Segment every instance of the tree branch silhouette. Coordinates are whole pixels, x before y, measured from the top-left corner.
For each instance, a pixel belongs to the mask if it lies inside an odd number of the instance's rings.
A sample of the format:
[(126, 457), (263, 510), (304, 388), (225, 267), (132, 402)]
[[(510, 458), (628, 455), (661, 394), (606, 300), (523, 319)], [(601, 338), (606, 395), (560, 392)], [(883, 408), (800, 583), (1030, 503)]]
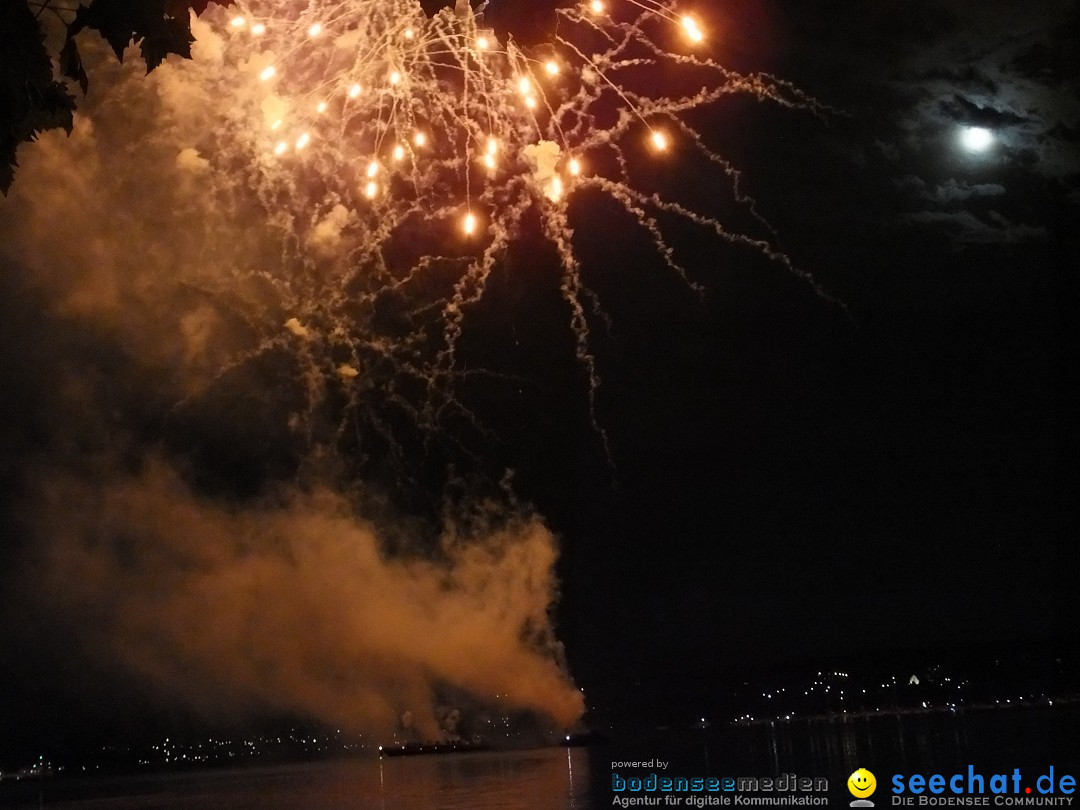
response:
[[(35, 140), (40, 133), (60, 127), (71, 133), (77, 102), (67, 82), (75, 82), (85, 95), (89, 86), (89, 78), (81, 58), (76, 37), (87, 28), (99, 33), (121, 61), (128, 45), (137, 44), (149, 73), (171, 53), (190, 59), (192, 38), (189, 15), (203, 13), (211, 2), (229, 6), (233, 0), (97, 0), (76, 4), (46, 0), (9, 0), (0, 4), (0, 79), (0, 191), (6, 193), (14, 180), (19, 145)], [(50, 11), (65, 27), (64, 41), (58, 52), (50, 53), (41, 20), (43, 14)]]

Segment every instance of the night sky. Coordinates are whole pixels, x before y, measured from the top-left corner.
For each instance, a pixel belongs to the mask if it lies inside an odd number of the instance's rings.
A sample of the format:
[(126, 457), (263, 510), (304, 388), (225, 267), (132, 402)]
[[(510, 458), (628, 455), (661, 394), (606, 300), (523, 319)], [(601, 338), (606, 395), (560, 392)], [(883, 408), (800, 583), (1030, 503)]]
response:
[[(627, 336), (602, 396), (626, 462), (619, 466), (619, 488), (604, 507), (599, 487), (575, 513), (591, 542), (568, 548), (571, 565), (605, 573), (607, 586), (574, 593), (598, 619), (582, 629), (568, 616), (571, 636), (634, 667), (643, 648), (655, 649), (654, 665), (675, 676), (685, 660), (771, 660), (894, 647), (933, 647), (1071, 632), (1076, 589), (1068, 580), (1074, 553), (1067, 525), (1072, 418), (1066, 401), (1073, 351), (1068, 325), (1076, 244), (1076, 103), (1077, 62), (1066, 43), (1075, 41), (1077, 20), (1065, 5), (835, 4), (810, 10), (797, 4), (761, 4), (732, 19), (723, 42), (735, 41), (740, 68), (756, 58), (837, 108), (826, 122), (771, 109), (724, 109), (716, 114), (720, 137), (794, 259), (846, 308), (846, 315), (808, 293), (798, 282), (766, 270), (720, 265), (703, 308), (641, 309), (632, 300), (671, 300), (641, 273), (620, 274), (617, 286), (642, 285), (642, 293), (625, 293)], [(967, 152), (957, 138), (967, 126), (986, 127), (999, 140), (987, 153)]]
[[(98, 209), (82, 170), (96, 159), (88, 146), (72, 150), (70, 187), (54, 163), (61, 138), (22, 147), (16, 185), (0, 206), (0, 482), (1, 723), (38, 728), (30, 745), (90, 718), (110, 717), (120, 728), (150, 715), (179, 723), (140, 669), (105, 664), (85, 648), (103, 642), (78, 586), (56, 585), (59, 576), (107, 587), (108, 575), (69, 563), (58, 571), (44, 535), (83, 520), (98, 479), (124, 469), (158, 496), (184, 487), (229, 509), (313, 478), (351, 479), (367, 513), (394, 514), (397, 531), (427, 536), (447, 491), (493, 493), (509, 468), (514, 492), (559, 538), (554, 635), (564, 644), (569, 670), (591, 705), (627, 696), (663, 708), (679, 691), (701, 692), (721, 674), (806, 660), (858, 663), (861, 656), (1051, 639), (1075, 646), (1076, 591), (1074, 327), (1080, 164), (1080, 19), (1074, 2), (740, 0), (696, 3), (718, 60), (740, 71), (765, 71), (793, 82), (821, 104), (817, 114), (734, 96), (688, 116), (742, 175), (742, 186), (798, 271), (673, 227), (700, 297), (664, 267), (643, 235), (614, 207), (584, 194), (570, 205), (584, 277), (611, 321), (593, 324), (593, 352), (600, 381), (591, 422), (586, 372), (578, 361), (553, 253), (528, 234), (494, 271), (484, 298), (466, 320), (459, 360), (509, 376), (466, 382), (461, 396), (492, 433), (466, 431), (406, 456), (407, 477), (378, 455), (313, 462), (280, 421), (295, 396), (275, 384), (278, 360), (245, 370), (255, 397), (222, 388), (205, 404), (176, 409), (188, 381), (168, 371), (176, 351), (155, 332), (154, 281), (113, 283), (123, 318), (100, 319), (79, 292), (105, 284), (93, 269), (114, 253), (101, 242), (141, 231), (135, 213), (110, 231), (114, 200), (143, 193), (140, 181), (117, 179)], [(492, 0), (487, 15), (524, 42), (542, 41), (555, 16), (540, 2)], [(657, 180), (705, 200), (729, 194), (674, 158)], [(158, 147), (139, 138), (142, 119), (104, 133), (136, 154)], [(181, 685), (169, 671), (166, 696), (216, 689), (207, 669)], [(186, 212), (160, 213), (152, 195), (146, 228), (177, 226)], [(728, 220), (762, 231), (745, 207), (719, 202)], [(116, 269), (117, 278), (148, 277), (153, 255)], [(991, 133), (989, 148), (977, 152), (961, 137), (974, 126)], [(282, 709), (267, 692), (249, 694), (251, 713)], [(211, 533), (233, 526), (207, 507), (197, 519)], [(100, 70), (93, 103), (108, 105), (110, 71)], [(125, 576), (139, 576), (141, 539), (135, 535)], [(304, 507), (290, 507), (290, 517), (306, 527)], [(171, 472), (146, 475), (165, 459)]]

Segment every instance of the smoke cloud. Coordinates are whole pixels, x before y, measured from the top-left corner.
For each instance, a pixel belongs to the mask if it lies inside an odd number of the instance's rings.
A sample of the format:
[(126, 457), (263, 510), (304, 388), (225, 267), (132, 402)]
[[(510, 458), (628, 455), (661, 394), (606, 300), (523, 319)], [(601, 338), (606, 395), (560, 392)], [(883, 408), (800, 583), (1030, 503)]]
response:
[(325, 490), (290, 496), (282, 503), (237, 508), (196, 495), (169, 465), (151, 458), (138, 474), (98, 480), (57, 475), (40, 482), (37, 522), (42, 538), (34, 580), (43, 600), (69, 617), (78, 617), (83, 647), (105, 651), (145, 681), (211, 716), (233, 713), (237, 704), (303, 714), (354, 728), (390, 731), (405, 708), (412, 710), (427, 737), (438, 735), (433, 711), (438, 690), (447, 686), (486, 699), (505, 694), (511, 705), (538, 712), (565, 726), (581, 715), (581, 697), (566, 678), (547, 613), (554, 589), (555, 540), (536, 518), (518, 520), (479, 536), (462, 536), (447, 528), (437, 555), (387, 557), (373, 525), (355, 517), (352, 506), (341, 495)]
[[(100, 59), (71, 137), (53, 132), (19, 151), (20, 167), (11, 195), (0, 202), (0, 268), (44, 301), (54, 352), (40, 368), (40, 436), (23, 444), (22, 517), (29, 539), (19, 551), (17, 597), (71, 630), (79, 642), (70, 649), (114, 663), (158, 691), (211, 716), (247, 710), (292, 712), (355, 729), (387, 732), (410, 709), (423, 732), (435, 736), (438, 693), (445, 689), (539, 713), (564, 726), (581, 716), (584, 701), (566, 671), (549, 614), (557, 594), (557, 541), (539, 518), (481, 504), (476, 510), (491, 517), (460, 529), (448, 520), (433, 542), (387, 542), (411, 530), (400, 521), (366, 518), (330, 458), (338, 451), (311, 429), (333, 386), (376, 393), (378, 382), (355, 352), (317, 354), (316, 341), (334, 330), (318, 316), (326, 276), (349, 260), (341, 246), (351, 213), (329, 200), (318, 217), (299, 224), (250, 197), (243, 165), (227, 172), (201, 114), (215, 105), (210, 78), (221, 43), (200, 24), (195, 67), (170, 62), (147, 77), (137, 60)], [(231, 458), (255, 493), (214, 489), (207, 458), (215, 453)], [(385, 335), (370, 343), (387, 364), (395, 354)], [(296, 262), (302, 242), (315, 258)]]

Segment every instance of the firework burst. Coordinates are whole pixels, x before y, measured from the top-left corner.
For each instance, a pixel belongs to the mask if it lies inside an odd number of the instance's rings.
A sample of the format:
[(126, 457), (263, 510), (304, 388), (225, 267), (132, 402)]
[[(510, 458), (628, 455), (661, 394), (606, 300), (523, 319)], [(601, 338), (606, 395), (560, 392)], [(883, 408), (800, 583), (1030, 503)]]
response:
[[(634, 183), (634, 164), (645, 153), (667, 162), (677, 150), (707, 161), (755, 218), (754, 203), (739, 190), (739, 172), (707, 144), (685, 115), (735, 93), (782, 105), (816, 109), (818, 104), (790, 84), (764, 74), (745, 75), (728, 70), (708, 56), (707, 26), (695, 17), (654, 0), (588, 3), (558, 10), (557, 32), (544, 47), (525, 49), (501, 37), (465, 1), (428, 17), (416, 0), (316, 0), (306, 3), (249, 2), (211, 19), (221, 45), (221, 63), (210, 76), (222, 97), (222, 119), (213, 124), (215, 145), (202, 149), (214, 163), (244, 176), (237, 193), (252, 194), (288, 236), (281, 266), (258, 274), (276, 291), (290, 316), (255, 352), (299, 340), (312, 367), (306, 383), (312, 408), (325, 399), (329, 384), (343, 389), (348, 403), (340, 431), (355, 421), (375, 385), (421, 426), (434, 429), (450, 409), (463, 414), (453, 389), (463, 373), (456, 354), (467, 311), (483, 297), (486, 281), (531, 216), (557, 253), (579, 361), (587, 374), (591, 410), (600, 380), (590, 346), (590, 322), (603, 312), (581, 277), (569, 214), (570, 203), (583, 192), (602, 193), (621, 206), (646, 233), (660, 258), (691, 287), (701, 292), (661, 229), (663, 218), (679, 218), (723, 241), (743, 245), (793, 270), (787, 258), (766, 239), (728, 230), (720, 220)], [(377, 301), (389, 293), (409, 303), (394, 339), (374, 327)], [(366, 421), (389, 435), (393, 431), (368, 412)], [(665, 93), (662, 76), (684, 77)]]

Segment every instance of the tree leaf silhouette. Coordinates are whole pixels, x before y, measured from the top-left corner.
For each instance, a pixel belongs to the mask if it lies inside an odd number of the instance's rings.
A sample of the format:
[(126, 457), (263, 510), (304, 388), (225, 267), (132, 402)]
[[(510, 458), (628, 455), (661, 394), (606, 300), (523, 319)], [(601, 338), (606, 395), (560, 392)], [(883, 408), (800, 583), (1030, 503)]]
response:
[(20, 144), (32, 140), (43, 131), (61, 126), (70, 133), (73, 123), (74, 99), (63, 84), (54, 78), (51, 58), (45, 47), (42, 32), (29, 6), (18, 2), (2, 2), (0, 6), (0, 41), (5, 45), (0, 50), (0, 191), (6, 192), (13, 181), (17, 149)]
[(88, 90), (89, 81), (76, 44), (73, 36), (68, 35), (60, 53), (60, 71), (62, 76), (72, 79), (78, 83), (84, 95)]
[[(64, 83), (53, 74), (53, 57), (45, 47), (43, 33), (34, 12), (25, 0), (0, 0), (0, 91), (0, 192), (6, 193), (13, 181), (17, 149), (20, 144), (32, 140), (42, 131), (59, 127), (71, 131), (76, 103)], [(76, 82), (85, 95), (89, 86), (89, 79), (74, 38), (85, 29), (97, 31), (121, 61), (129, 45), (137, 43), (149, 73), (171, 54), (191, 59), (191, 45), (194, 40), (190, 25), (190, 13), (202, 14), (210, 4), (231, 5), (234, 0), (90, 0), (89, 4), (79, 6), (67, 28), (67, 35), (56, 58), (61, 77)], [(42, 0), (48, 8), (51, 0)]]

